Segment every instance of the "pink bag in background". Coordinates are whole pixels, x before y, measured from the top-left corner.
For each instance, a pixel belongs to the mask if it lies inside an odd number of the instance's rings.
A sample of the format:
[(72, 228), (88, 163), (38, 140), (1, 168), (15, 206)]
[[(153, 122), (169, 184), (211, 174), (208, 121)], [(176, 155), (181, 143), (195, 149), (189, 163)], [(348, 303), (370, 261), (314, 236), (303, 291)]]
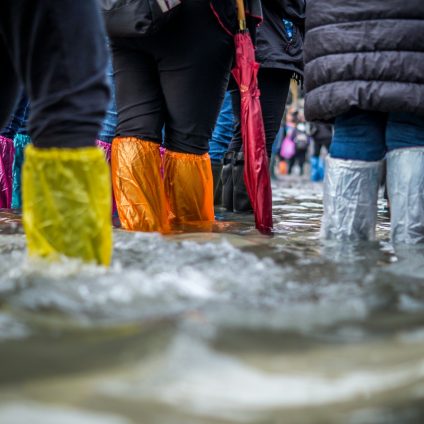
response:
[(292, 140), (290, 132), (284, 139), (281, 146), (280, 152), (280, 156), (285, 159), (288, 160), (292, 158), (295, 155), (296, 151), (296, 147), (295, 142)]

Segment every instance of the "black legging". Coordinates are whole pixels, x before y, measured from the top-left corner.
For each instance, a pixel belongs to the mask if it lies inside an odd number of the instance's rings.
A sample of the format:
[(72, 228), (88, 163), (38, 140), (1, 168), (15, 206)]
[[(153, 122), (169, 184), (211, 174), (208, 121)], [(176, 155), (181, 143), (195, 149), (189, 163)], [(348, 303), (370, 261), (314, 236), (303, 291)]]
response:
[(106, 82), (107, 51), (103, 26), (96, 0), (77, 1), (73, 0), (14, 0), (0, 2), (0, 127), (6, 124), (19, 97), (23, 85), (31, 103), (31, 110), (29, 120), (29, 132), (35, 147), (77, 147), (94, 145), (98, 133), (109, 101), (109, 89)]
[[(258, 84), (260, 91), (260, 99), (264, 124), (266, 140), (266, 145), (268, 157), (270, 157), (272, 152), (272, 146), (281, 123), (289, 90), (292, 73), (288, 71), (279, 69), (261, 68), (258, 74)], [(238, 88), (234, 87), (235, 82), (231, 81), (231, 91), (235, 126), (234, 129), (234, 134), (228, 150), (239, 152), (242, 148), (242, 143), (240, 123), (240, 94)]]
[(186, 0), (182, 3), (180, 13), (169, 24), (156, 35), (147, 38), (111, 39), (116, 88), (116, 99), (118, 114), (117, 136), (129, 136), (160, 143), (162, 142), (162, 130), (165, 126), (165, 147), (178, 152), (199, 154), (208, 153), (209, 141), (227, 88), (234, 47), (233, 38), (222, 29), (209, 6), (209, 0)]

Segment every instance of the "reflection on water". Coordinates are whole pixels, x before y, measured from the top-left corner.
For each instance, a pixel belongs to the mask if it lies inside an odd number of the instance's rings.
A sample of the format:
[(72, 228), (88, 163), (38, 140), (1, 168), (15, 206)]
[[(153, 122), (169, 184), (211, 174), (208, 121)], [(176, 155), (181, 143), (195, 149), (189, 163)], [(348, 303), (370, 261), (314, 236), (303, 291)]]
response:
[(319, 240), (322, 187), (302, 180), (290, 180), (274, 187), (274, 235), (268, 238), (255, 232), (252, 218), (217, 211), (218, 222), (211, 233), (176, 234), (166, 237), (115, 231), (113, 266), (108, 270), (71, 261), (55, 264), (26, 260), (19, 215), (0, 211), (0, 423), (111, 423), (205, 424), (230, 423), (424, 423), (424, 248), (392, 248), (389, 242), (389, 225), (382, 206), (379, 210), (378, 242), (351, 244), (324, 243)]

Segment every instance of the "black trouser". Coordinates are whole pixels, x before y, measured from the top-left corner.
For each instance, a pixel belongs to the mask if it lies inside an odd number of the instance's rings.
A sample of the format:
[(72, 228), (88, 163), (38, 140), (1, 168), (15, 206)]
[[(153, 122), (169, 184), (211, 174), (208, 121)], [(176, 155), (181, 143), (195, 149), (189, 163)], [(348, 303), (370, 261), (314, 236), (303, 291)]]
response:
[(297, 162), (299, 166), (300, 170), (300, 175), (303, 175), (304, 171), (304, 166), (306, 159), (307, 149), (302, 149), (300, 150), (296, 150), (296, 154), (289, 160), (289, 166), (288, 173), (291, 174), (294, 166)]
[(314, 140), (313, 143), (312, 156), (315, 157), (319, 157), (321, 152), (322, 147), (325, 147), (328, 153), (329, 149), (329, 147), (331, 143), (327, 141), (318, 140)]
[(200, 154), (208, 153), (209, 141), (226, 91), (234, 48), (233, 38), (222, 29), (211, 11), (208, 0), (184, 0), (180, 11), (170, 23), (157, 34), (149, 37), (124, 39), (114, 38), (111, 41), (116, 89), (116, 99), (118, 114), (117, 136), (126, 137), (131, 136), (146, 140), (162, 143), (162, 130), (165, 126), (165, 136), (164, 147), (177, 152)]
[(107, 53), (103, 25), (95, 0), (8, 0), (0, 2), (0, 128), (5, 125), (13, 110), (23, 85), (30, 99), (31, 105), (29, 132), (35, 147), (74, 147), (94, 145), (96, 137), (101, 125), (109, 100), (109, 90), (106, 80)]
[[(270, 157), (272, 152), (272, 146), (281, 123), (289, 90), (290, 83), (292, 72), (284, 70), (278, 69), (260, 68), (258, 75), (258, 84), (260, 91), (260, 100), (262, 111), (266, 140), (266, 145), (268, 157)], [(238, 88), (233, 87), (233, 81), (231, 84), (231, 90), (234, 118), (234, 134), (228, 150), (239, 152), (242, 148), (242, 143), (240, 121), (240, 94)]]

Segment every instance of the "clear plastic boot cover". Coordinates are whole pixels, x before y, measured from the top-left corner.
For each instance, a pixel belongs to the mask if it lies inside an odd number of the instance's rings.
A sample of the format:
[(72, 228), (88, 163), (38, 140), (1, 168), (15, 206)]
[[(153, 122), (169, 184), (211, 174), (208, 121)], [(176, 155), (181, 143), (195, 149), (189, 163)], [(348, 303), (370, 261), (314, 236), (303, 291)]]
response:
[(375, 228), (376, 224), (378, 192), (382, 168), (382, 161), (370, 162), (351, 160), (334, 159), (328, 156), (327, 159), (324, 183), (324, 214), (321, 229), (321, 236), (326, 239), (353, 241), (366, 240), (373, 240), (375, 236)]
[(387, 185), (389, 198), (391, 205), (391, 217), (392, 239), (393, 243), (398, 244), (411, 244), (424, 243), (424, 148), (410, 148), (406, 149), (398, 149), (391, 152), (387, 155)]

